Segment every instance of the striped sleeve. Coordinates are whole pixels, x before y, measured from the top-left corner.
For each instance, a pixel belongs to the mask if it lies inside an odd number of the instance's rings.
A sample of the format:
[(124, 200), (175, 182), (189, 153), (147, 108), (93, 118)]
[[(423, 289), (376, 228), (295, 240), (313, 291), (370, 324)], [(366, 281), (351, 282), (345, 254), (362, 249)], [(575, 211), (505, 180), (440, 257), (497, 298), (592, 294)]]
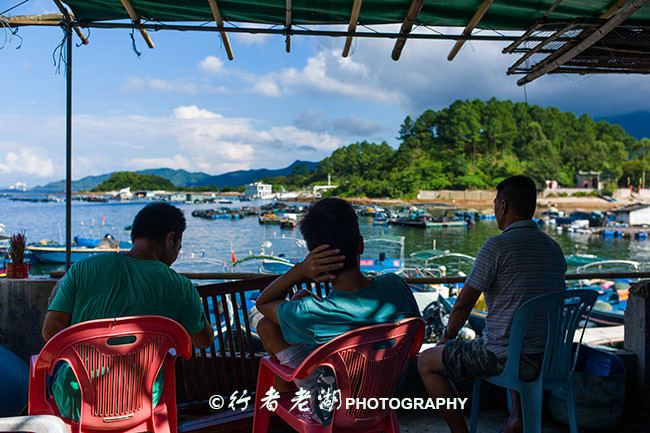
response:
[(472, 268), (464, 284), (471, 286), (473, 288), (482, 292), (488, 292), (492, 288), (496, 277), (497, 267), (499, 255), (492, 239), (488, 239), (482, 247), (479, 252)]

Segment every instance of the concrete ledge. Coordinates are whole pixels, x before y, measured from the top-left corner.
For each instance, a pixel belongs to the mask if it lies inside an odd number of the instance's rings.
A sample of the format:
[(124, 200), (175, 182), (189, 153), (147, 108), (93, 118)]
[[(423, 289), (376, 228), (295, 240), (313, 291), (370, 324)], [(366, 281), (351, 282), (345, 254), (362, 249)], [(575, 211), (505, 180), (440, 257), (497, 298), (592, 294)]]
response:
[(44, 343), (41, 334), (41, 330), (48, 305), (48, 301), (51, 291), (57, 280), (48, 278), (41, 278), (31, 277), (27, 279), (0, 279), (0, 343), (28, 363), (31, 355), (39, 353)]

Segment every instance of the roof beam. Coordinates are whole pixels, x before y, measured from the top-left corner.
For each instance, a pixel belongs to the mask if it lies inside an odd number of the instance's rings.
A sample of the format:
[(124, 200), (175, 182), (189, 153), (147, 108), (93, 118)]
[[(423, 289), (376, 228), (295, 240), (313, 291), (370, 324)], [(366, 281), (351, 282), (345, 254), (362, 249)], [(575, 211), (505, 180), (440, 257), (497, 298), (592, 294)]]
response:
[[(511, 53), (534, 32), (544, 24), (539, 22), (532, 27), (528, 30), (517, 40), (502, 50), (502, 54)], [(545, 19), (555, 10), (562, 0), (556, 0), (552, 6), (547, 10), (541, 18), (543, 20)]]
[[(288, 32), (291, 29), (291, 25), (292, 17), (291, 19), (292, 5), (292, 0), (286, 0), (286, 10), (285, 27)], [(286, 52), (288, 53), (290, 52), (291, 44), (291, 35), (288, 33), (286, 35)]]
[[(410, 33), (415, 22), (424, 4), (425, 0), (412, 0), (408, 11), (404, 21), (401, 26), (400, 33), (406, 35)], [(407, 39), (406, 37), (402, 37), (396, 40), (391, 56), (393, 60), (398, 61), (401, 55), (402, 51)]]
[(536, 65), (530, 73), (523, 78), (517, 81), (517, 85), (521, 86), (543, 75), (551, 72), (563, 64), (571, 60), (600, 40), (617, 27), (638, 10), (646, 4), (649, 0), (629, 0), (625, 7), (599, 28), (563, 54), (551, 61)]
[[(483, 2), (470, 21), (465, 29), (464, 29), (462, 34), (465, 36), (471, 35), (473, 30), (483, 17), (494, 0), (484, 0)], [(455, 43), (447, 58), (451, 62), (455, 57), (466, 41), (460, 40)]]
[[(63, 5), (59, 0), (53, 0), (57, 7), (60, 11), (63, 16), (64, 20), (70, 22), (74, 21), (73, 17)], [(81, 31), (77, 25), (73, 25), (73, 29), (77, 35), (80, 39), (83, 45), (87, 45), (88, 41)]]
[(224, 29), (224, 25), (223, 20), (218, 7), (216, 0), (208, 0), (209, 4), (223, 43), (224, 44), (224, 48), (227, 54), (228, 59), (232, 61), (234, 57), (228, 37)]
[(609, 19), (627, 3), (627, 0), (617, 0), (607, 11), (600, 16), (600, 18), (605, 19)]
[[(362, 3), (362, 0), (354, 0), (349, 23), (348, 29), (348, 33), (353, 34), (356, 32), (356, 27), (358, 20)], [(343, 57), (348, 57), (353, 38), (353, 35), (347, 36), (342, 54)]]
[(130, 2), (130, 0), (121, 0), (122, 5), (126, 10), (132, 20), (135, 24), (149, 48), (152, 49), (154, 48), (154, 45), (148, 34), (144, 28), (140, 27), (140, 19)]
[(568, 31), (576, 26), (575, 20), (561, 29), (558, 30), (544, 41), (540, 42), (536, 46), (529, 50), (511, 66), (507, 69), (507, 75), (511, 75), (515, 69), (534, 54), (538, 52), (545, 46), (559, 38)]

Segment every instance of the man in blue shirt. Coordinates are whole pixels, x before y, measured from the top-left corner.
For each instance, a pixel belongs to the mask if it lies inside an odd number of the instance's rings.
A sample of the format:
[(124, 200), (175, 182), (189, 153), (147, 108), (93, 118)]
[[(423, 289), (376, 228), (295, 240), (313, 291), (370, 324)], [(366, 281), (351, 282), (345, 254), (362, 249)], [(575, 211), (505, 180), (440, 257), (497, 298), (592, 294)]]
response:
[[(533, 180), (525, 176), (513, 176), (501, 182), (497, 187), (498, 192), (494, 202), (494, 209), (499, 229), (503, 230), (502, 234), (489, 238), (482, 247), (460, 294), (450, 314), (447, 327), (439, 345), (422, 353), (418, 361), (419, 372), (431, 397), (450, 398), (458, 397), (450, 378), (466, 378), (476, 376), (492, 376), (501, 374), (507, 358), (511, 324), (515, 313), (521, 304), (535, 297), (555, 291), (566, 289), (565, 281), (566, 263), (560, 246), (551, 238), (540, 230), (532, 219), (536, 205), (536, 188)], [(546, 319), (541, 315), (534, 315), (531, 319), (523, 342), (522, 355), (520, 359), (520, 376), (522, 380), (533, 380), (539, 373), (546, 341)], [(459, 331), (468, 318), (481, 293), (484, 294), (487, 309), (486, 326), (482, 337), (471, 341), (464, 341), (456, 337)], [(519, 393), (511, 391), (513, 403), (511, 413), (503, 433), (522, 433), (523, 425)], [(441, 409), (439, 409), (453, 433), (464, 433), (468, 430), (461, 410)]]
[[(363, 326), (398, 321), (403, 318), (420, 316), (418, 306), (408, 285), (398, 276), (391, 274), (370, 278), (360, 272), (360, 256), (364, 250), (363, 239), (360, 235), (356, 212), (347, 201), (336, 198), (326, 198), (315, 203), (301, 222), (300, 229), (310, 251), (303, 261), (297, 264), (267, 287), (256, 300), (256, 307), (264, 317), (257, 325), (257, 330), (267, 351), (285, 365), (295, 368), (318, 346), (346, 332)], [(319, 282), (330, 281), (332, 285), (331, 294), (321, 299), (310, 291), (302, 289), (290, 301), (286, 301), (286, 296), (290, 288), (305, 278)], [(275, 384), (282, 392), (293, 388), (287, 384)], [(307, 384), (297, 383), (307, 389), (314, 384), (307, 377)], [(329, 422), (318, 415), (322, 422)]]

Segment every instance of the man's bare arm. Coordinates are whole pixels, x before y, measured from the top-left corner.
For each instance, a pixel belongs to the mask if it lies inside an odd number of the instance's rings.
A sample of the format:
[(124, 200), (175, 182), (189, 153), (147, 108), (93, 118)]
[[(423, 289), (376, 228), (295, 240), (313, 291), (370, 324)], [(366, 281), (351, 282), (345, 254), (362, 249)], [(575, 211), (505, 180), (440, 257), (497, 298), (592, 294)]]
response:
[(466, 284), (465, 284), (460, 293), (454, 305), (450, 314), (446, 330), (446, 337), (455, 338), (462, 327), (469, 317), (471, 311), (481, 294), (481, 292)]
[(62, 312), (56, 311), (48, 311), (42, 327), (42, 335), (45, 341), (47, 341), (56, 334), (62, 330), (70, 326), (71, 318), (71, 313)]
[(193, 343), (196, 347), (201, 348), (205, 348), (209, 347), (212, 343), (214, 338), (214, 331), (212, 325), (207, 321), (204, 327), (200, 332), (191, 334), (190, 336)]
[(334, 275), (329, 273), (343, 266), (343, 262), (344, 256), (338, 254), (340, 250), (328, 250), (329, 245), (322, 245), (315, 248), (307, 255), (303, 261), (295, 265), (288, 271), (276, 279), (268, 286), (264, 289), (256, 301), (256, 306), (262, 315), (273, 322), (279, 324), (277, 316), (277, 306), (284, 302), (284, 298), (291, 287), (304, 278), (307, 278), (317, 282), (327, 281), (334, 279)]

